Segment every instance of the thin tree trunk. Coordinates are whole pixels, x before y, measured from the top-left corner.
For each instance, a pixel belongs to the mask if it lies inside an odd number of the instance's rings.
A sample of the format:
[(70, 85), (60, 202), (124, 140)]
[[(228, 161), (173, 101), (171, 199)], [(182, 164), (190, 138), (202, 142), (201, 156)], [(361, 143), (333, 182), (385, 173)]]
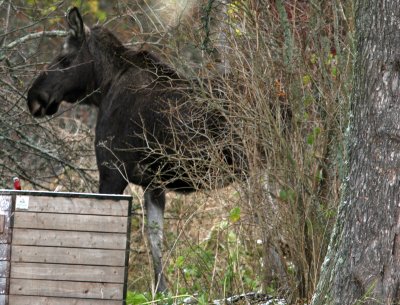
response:
[(321, 272), (321, 278), (312, 302), (313, 305), (344, 304), (400, 304), (400, 0), (355, 0), (356, 38), (356, 60), (354, 68), (354, 86), (352, 98), (350, 125), (348, 137), (348, 175), (337, 220), (326, 259)]

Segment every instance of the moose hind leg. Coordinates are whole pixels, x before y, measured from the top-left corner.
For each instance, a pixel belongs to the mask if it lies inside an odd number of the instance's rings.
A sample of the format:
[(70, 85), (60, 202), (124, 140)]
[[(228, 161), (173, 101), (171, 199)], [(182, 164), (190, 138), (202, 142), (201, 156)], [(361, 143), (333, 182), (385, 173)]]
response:
[(165, 279), (163, 272), (162, 257), (163, 229), (164, 218), (165, 198), (165, 191), (161, 189), (156, 189), (152, 190), (145, 190), (144, 197), (145, 201), (145, 205), (147, 216), (147, 229), (150, 245), (153, 262), (155, 277), (156, 288), (157, 292), (165, 292), (167, 289)]

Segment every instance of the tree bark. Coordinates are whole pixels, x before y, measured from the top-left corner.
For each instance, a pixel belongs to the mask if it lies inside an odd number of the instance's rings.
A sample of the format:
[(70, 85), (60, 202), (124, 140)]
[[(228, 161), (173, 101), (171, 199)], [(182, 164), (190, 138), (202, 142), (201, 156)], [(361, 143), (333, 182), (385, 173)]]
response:
[(343, 198), (339, 208), (338, 216), (326, 258), (321, 271), (321, 278), (312, 301), (313, 305), (344, 304), (400, 304), (400, 0), (355, 0), (356, 38), (356, 58), (354, 68), (354, 84), (351, 102), (350, 126), (347, 137), (348, 157), (348, 176), (344, 184)]

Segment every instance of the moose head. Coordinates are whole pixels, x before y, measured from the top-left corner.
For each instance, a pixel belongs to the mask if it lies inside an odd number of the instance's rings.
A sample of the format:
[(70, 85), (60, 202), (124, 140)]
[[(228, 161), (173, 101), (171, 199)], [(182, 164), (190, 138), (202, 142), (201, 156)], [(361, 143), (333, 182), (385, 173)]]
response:
[(90, 30), (84, 24), (78, 9), (74, 7), (68, 10), (66, 16), (69, 29), (69, 33), (59, 53), (55, 58), (40, 74), (35, 80), (28, 92), (28, 106), (32, 115), (36, 117), (42, 117), (46, 115), (52, 115), (56, 113), (62, 101), (73, 103), (85, 97), (89, 88), (93, 83), (93, 60), (87, 44), (87, 38), (90, 34)]

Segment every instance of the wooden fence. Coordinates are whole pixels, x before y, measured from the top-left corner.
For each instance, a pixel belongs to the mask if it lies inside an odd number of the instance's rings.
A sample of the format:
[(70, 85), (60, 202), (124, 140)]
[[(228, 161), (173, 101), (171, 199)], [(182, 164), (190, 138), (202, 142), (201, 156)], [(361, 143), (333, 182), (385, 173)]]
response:
[(0, 305), (117, 305), (125, 304), (129, 249), (131, 197), (93, 194), (0, 190)]

